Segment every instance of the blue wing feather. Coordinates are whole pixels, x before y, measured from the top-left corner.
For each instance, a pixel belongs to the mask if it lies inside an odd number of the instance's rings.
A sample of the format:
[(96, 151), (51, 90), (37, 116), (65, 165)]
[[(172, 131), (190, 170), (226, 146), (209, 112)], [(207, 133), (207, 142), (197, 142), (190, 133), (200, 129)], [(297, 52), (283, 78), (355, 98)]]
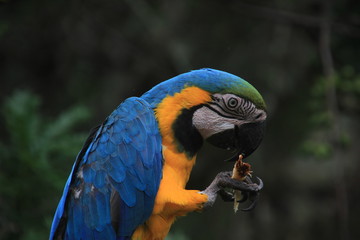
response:
[(108, 117), (104, 123), (90, 139), (79, 154), (67, 181), (55, 215), (50, 235), (50, 239), (62, 236), (66, 239), (129, 239), (137, 226), (142, 225), (151, 214), (162, 174), (161, 139), (154, 113), (151, 107), (146, 101), (134, 97), (126, 100)]

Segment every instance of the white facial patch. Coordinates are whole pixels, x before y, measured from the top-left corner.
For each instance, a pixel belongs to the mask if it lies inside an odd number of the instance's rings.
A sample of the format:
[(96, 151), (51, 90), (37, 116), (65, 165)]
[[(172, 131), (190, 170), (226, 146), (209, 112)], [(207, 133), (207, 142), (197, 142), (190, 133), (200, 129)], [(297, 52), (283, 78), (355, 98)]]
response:
[(229, 129), (233, 129), (235, 124), (236, 125), (240, 125), (244, 123), (244, 121), (237, 119), (224, 117), (220, 115), (214, 111), (205, 106), (203, 106), (194, 112), (192, 120), (193, 120), (193, 124), (202, 136), (205, 139), (217, 133), (222, 132)]

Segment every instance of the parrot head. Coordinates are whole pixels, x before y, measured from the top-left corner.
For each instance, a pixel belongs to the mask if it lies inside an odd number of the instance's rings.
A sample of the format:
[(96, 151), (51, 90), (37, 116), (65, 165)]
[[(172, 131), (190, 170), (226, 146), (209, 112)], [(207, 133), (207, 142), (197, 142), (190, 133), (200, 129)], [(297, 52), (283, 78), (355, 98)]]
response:
[(259, 92), (249, 83), (241, 78), (229, 73), (217, 70), (207, 68), (193, 71), (179, 75), (162, 83), (143, 95), (144, 98), (153, 105), (157, 112), (157, 116), (160, 123), (160, 129), (163, 136), (174, 135), (174, 138), (180, 151), (185, 151), (191, 156), (195, 155), (200, 148), (204, 140), (215, 146), (232, 151), (236, 151), (236, 155), (228, 160), (237, 160), (241, 153), (245, 158), (255, 151), (261, 142), (264, 134), (267, 115), (265, 102)]
[(267, 115), (265, 110), (258, 107), (251, 100), (239, 95), (232, 93), (228, 93), (224, 94), (212, 94), (212, 101), (195, 110), (193, 116), (193, 125), (199, 132), (203, 138), (213, 145), (227, 150), (236, 151), (236, 155), (229, 160), (236, 161), (241, 153), (245, 158), (255, 151), (260, 144), (264, 135), (266, 119)]

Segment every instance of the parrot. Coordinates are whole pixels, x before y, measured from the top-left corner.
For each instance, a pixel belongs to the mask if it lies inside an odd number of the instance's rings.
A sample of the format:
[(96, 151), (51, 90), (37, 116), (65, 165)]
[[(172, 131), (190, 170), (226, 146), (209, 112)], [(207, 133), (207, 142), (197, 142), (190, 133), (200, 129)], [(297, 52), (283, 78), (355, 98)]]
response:
[(196, 159), (197, 154), (205, 141), (216, 147), (228, 150), (237, 154), (229, 160), (235, 161), (240, 153), (245, 159), (257, 149), (264, 136), (267, 114), (266, 105), (261, 95), (250, 83), (235, 75), (224, 71), (208, 68), (204, 68), (184, 73), (160, 83), (139, 97), (130, 97), (125, 100), (98, 126), (92, 129), (76, 159), (66, 183), (52, 222), (49, 239), (55, 239), (158, 240), (165, 239), (175, 219), (194, 211), (200, 211), (212, 207), (218, 195), (226, 202), (234, 199), (229, 189), (242, 191), (255, 204), (259, 192), (263, 186), (261, 179), (256, 183), (251, 180), (240, 181), (231, 178), (231, 172), (220, 172), (205, 190), (187, 190), (186, 186)]

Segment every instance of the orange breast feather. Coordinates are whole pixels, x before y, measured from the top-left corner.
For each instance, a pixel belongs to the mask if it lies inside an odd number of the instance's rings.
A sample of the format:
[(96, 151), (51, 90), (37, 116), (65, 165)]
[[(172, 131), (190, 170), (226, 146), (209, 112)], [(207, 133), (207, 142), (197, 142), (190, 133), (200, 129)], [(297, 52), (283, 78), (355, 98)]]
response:
[(195, 164), (196, 156), (190, 158), (183, 152), (179, 152), (178, 148), (175, 141), (172, 125), (181, 112), (182, 109), (186, 108), (188, 109), (194, 106), (208, 102), (212, 99), (209, 93), (197, 87), (186, 87), (179, 93), (177, 93), (173, 96), (167, 96), (158, 106), (155, 110), (162, 138), (164, 162), (163, 171), (163, 176), (156, 198), (153, 213), (143, 226), (138, 227), (131, 239), (152, 240), (157, 240), (164, 239), (177, 216), (182, 216), (191, 211), (201, 210), (202, 206), (207, 200), (207, 196), (199, 193), (199, 190), (186, 190), (185, 186), (189, 178), (193, 165)]

